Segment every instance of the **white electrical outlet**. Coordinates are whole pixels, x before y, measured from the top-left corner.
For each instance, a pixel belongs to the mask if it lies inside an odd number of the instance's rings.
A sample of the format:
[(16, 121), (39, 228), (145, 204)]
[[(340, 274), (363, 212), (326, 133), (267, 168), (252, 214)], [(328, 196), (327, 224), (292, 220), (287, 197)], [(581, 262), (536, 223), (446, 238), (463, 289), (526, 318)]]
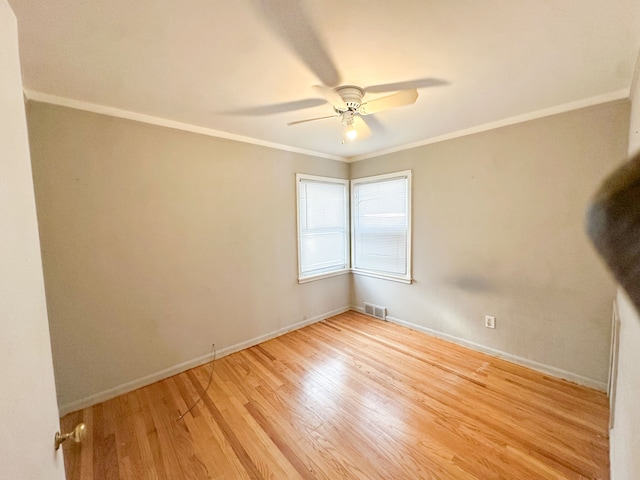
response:
[(485, 315), (485, 327), (488, 328), (495, 329), (496, 327), (496, 321), (495, 316), (487, 315)]

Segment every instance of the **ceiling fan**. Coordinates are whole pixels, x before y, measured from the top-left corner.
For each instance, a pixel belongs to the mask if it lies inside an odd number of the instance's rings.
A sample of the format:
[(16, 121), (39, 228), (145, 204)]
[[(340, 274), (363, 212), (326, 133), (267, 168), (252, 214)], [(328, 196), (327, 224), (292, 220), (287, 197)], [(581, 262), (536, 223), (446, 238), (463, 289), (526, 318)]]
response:
[(325, 86), (315, 85), (314, 89), (332, 105), (334, 111), (333, 115), (325, 116), (291, 122), (287, 125), (293, 125), (306, 122), (330, 118), (340, 118), (341, 123), (345, 128), (343, 142), (347, 140), (364, 139), (371, 135), (371, 130), (367, 124), (361, 117), (393, 108), (413, 104), (419, 96), (416, 88), (404, 89), (394, 94), (364, 102), (363, 100), (366, 90), (360, 87), (351, 85), (340, 86), (332, 89)]
[[(324, 46), (305, 10), (304, 3), (299, 0), (253, 0), (254, 8), (267, 25), (298, 57), (318, 78), (323, 84), (314, 86), (315, 91), (323, 97), (333, 108), (333, 115), (290, 122), (288, 126), (312, 121), (331, 118), (339, 118), (344, 128), (343, 142), (357, 138), (364, 139), (371, 135), (371, 130), (362, 117), (394, 108), (414, 104), (418, 97), (418, 88), (447, 85), (446, 81), (434, 78), (426, 78), (372, 86), (364, 88), (352, 85), (340, 85), (341, 78), (327, 50)], [(307, 99), (297, 101), (246, 109), (236, 112), (242, 114), (263, 115), (319, 106), (318, 99)], [(364, 96), (370, 93), (384, 93), (395, 92), (390, 95), (365, 101)]]

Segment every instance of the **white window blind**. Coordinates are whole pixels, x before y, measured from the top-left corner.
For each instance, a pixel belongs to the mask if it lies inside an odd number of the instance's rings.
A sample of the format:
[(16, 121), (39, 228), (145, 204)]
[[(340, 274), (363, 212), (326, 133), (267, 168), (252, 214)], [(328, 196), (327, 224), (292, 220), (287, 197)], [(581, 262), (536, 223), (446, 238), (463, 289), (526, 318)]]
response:
[(352, 184), (353, 266), (354, 271), (362, 271), (406, 279), (410, 279), (410, 199), (411, 171), (353, 180)]
[(298, 207), (299, 279), (320, 275), (347, 269), (349, 265), (348, 220), (348, 182), (344, 180), (298, 174), (297, 179)]

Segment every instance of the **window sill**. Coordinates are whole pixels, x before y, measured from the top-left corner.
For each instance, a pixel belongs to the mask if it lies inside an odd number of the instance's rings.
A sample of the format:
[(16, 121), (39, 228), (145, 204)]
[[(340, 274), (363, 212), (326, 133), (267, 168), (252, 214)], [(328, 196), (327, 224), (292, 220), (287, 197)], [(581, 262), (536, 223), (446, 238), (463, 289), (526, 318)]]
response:
[(353, 274), (375, 278), (392, 281), (405, 284), (412, 284), (412, 277), (403, 277), (383, 274), (375, 272), (359, 270), (352, 269), (351, 271)]
[(341, 269), (343, 270), (334, 271), (315, 275), (301, 278), (298, 278), (298, 283), (301, 284), (308, 283), (314, 281), (332, 277), (343, 275), (351, 272), (351, 269)]
[(375, 272), (366, 271), (350, 269), (342, 269), (342, 270), (320, 274), (302, 278), (298, 278), (298, 283), (301, 284), (307, 283), (327, 278), (343, 275), (348, 273), (375, 278), (406, 284), (412, 284), (412, 278), (394, 276), (382, 274)]

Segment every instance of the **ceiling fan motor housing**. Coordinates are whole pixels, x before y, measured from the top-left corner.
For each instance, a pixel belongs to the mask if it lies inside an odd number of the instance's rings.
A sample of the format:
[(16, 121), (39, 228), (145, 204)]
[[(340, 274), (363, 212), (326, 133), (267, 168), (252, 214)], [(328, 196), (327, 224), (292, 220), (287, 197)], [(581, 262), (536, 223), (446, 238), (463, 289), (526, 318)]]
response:
[(346, 111), (357, 111), (362, 103), (362, 99), (364, 95), (364, 91), (360, 88), (356, 86), (347, 85), (347, 86), (336, 87), (336, 92), (341, 96), (345, 103), (347, 108), (346, 110), (343, 108), (334, 108), (338, 113), (342, 113)]

